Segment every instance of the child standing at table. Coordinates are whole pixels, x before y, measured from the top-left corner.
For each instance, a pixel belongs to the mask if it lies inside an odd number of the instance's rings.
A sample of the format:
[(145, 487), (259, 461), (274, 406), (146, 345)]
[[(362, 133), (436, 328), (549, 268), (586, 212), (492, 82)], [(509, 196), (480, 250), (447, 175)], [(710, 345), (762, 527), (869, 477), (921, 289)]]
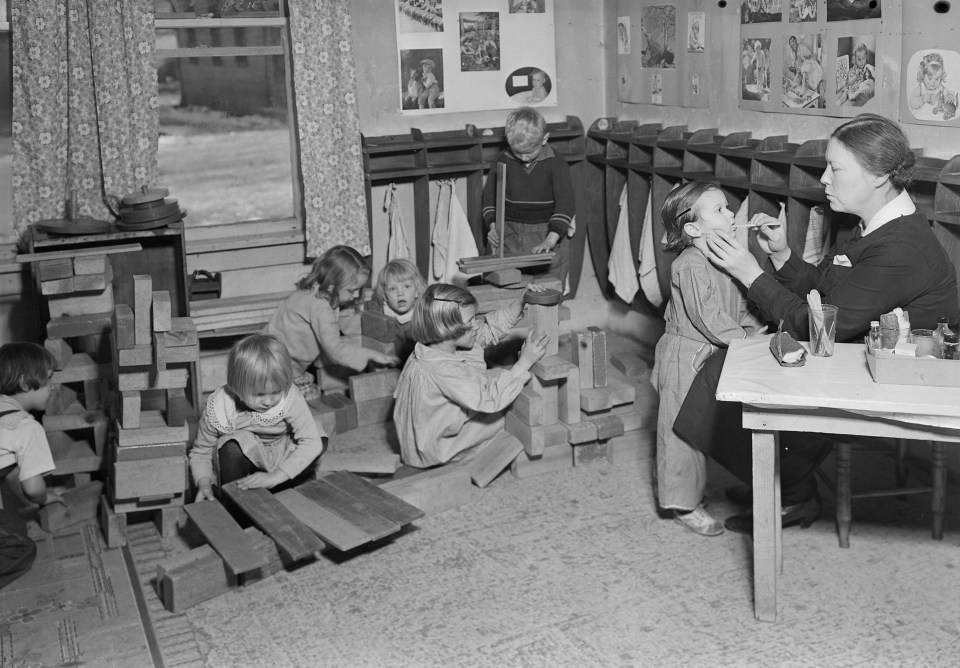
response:
[(271, 488), (299, 477), (308, 476), (323, 450), (325, 438), (304, 399), (293, 382), (293, 367), (287, 350), (276, 337), (256, 333), (240, 340), (231, 349), (228, 357), (227, 384), (214, 391), (207, 401), (189, 457), (193, 479), (198, 488), (197, 501), (214, 498), (213, 486), (216, 480), (213, 464), (214, 452), (217, 456), (220, 486), (238, 479), (240, 489)]
[(412, 352), (416, 342), (413, 338), (410, 329), (414, 305), (426, 289), (427, 285), (416, 266), (411, 261), (404, 259), (390, 260), (380, 272), (375, 291), (375, 300), (381, 307), (385, 315), (393, 317), (397, 323), (397, 332), (395, 340), (395, 352), (401, 366)]
[[(56, 362), (52, 354), (43, 347), (33, 343), (15, 342), (0, 346), (0, 480), (17, 471), (20, 488), (26, 499), (41, 506), (65, 502), (59, 495), (48, 490), (43, 476), (53, 471), (55, 466), (44, 429), (29, 412), (44, 411), (51, 389), (50, 382)], [(0, 590), (30, 570), (36, 556), (36, 545), (28, 536), (26, 522), (13, 508), (0, 508)]]
[(297, 282), (297, 291), (285, 300), (264, 329), (262, 333), (274, 335), (288, 348), (293, 365), (294, 381), (307, 401), (319, 398), (320, 393), (308, 368), (320, 359), (361, 372), (370, 364), (392, 366), (398, 363), (398, 357), (345, 342), (341, 336), (339, 322), (341, 309), (356, 302), (370, 274), (369, 268), (361, 255), (350, 246), (333, 246), (318, 257), (309, 273)]
[(747, 310), (745, 297), (731, 277), (710, 263), (706, 256), (706, 237), (719, 230), (732, 230), (734, 215), (727, 206), (726, 197), (716, 184), (705, 182), (691, 182), (673, 190), (666, 196), (661, 213), (667, 235), (666, 250), (680, 253), (671, 266), (671, 296), (665, 312), (666, 328), (656, 347), (654, 367), (651, 378), (660, 396), (658, 417), (656, 482), (658, 503), (661, 508), (673, 511), (675, 522), (705, 537), (723, 533), (723, 524), (708, 514), (701, 504), (707, 481), (705, 455), (690, 446), (673, 432), (674, 421), (693, 380), (701, 365), (718, 349), (727, 347), (731, 340), (748, 336), (763, 329), (760, 321)]
[(544, 355), (548, 341), (545, 335), (532, 331), (528, 334), (517, 362), (509, 369), (487, 369), (483, 354), (484, 347), (497, 343), (514, 327), (522, 312), (522, 297), (503, 309), (488, 315), (484, 323), (477, 319), (477, 300), (470, 292), (457, 286), (442, 283), (430, 285), (413, 308), (412, 332), (417, 341), (414, 351), (401, 373), (395, 393), (394, 419), (403, 462), (408, 465), (421, 468), (447, 463), (459, 453), (488, 442), (503, 430), (505, 412), (519, 394), (530, 377), (529, 369)]
[[(575, 204), (569, 167), (564, 157), (556, 154), (547, 143), (549, 136), (543, 116), (532, 107), (521, 107), (508, 114), (505, 126), (505, 133), (509, 149), (501, 153), (491, 169), (483, 191), (483, 221), (490, 227), (487, 238), (490, 249), (498, 249), (502, 240), (506, 255), (540, 253), (552, 251), (556, 253), (547, 271), (565, 285), (568, 271), (568, 244), (563, 241), (572, 235)], [(500, 162), (506, 164), (505, 217), (504, 240), (500, 239), (496, 226), (497, 186), (497, 166)], [(525, 271), (536, 272), (541, 268), (535, 267)]]

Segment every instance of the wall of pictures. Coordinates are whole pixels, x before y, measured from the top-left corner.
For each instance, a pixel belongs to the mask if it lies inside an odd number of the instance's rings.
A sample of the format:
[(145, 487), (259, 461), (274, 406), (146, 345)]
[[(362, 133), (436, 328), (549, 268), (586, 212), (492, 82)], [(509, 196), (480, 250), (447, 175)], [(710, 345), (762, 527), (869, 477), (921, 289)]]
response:
[(675, 0), (669, 3), (662, 0), (617, 0), (617, 100), (624, 102), (691, 107), (707, 107), (709, 103), (710, 69), (709, 65), (710, 51), (708, 39), (711, 26), (705, 6), (705, 0)]
[(402, 114), (416, 115), (460, 111), (502, 109), (518, 106), (557, 106), (557, 98), (553, 0), (394, 0), (397, 38), (397, 101)]

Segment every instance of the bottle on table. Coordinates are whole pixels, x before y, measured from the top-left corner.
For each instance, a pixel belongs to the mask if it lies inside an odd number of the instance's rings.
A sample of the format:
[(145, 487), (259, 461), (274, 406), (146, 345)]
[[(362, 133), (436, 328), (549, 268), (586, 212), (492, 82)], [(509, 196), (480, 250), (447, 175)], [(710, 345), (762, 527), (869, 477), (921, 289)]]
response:
[(958, 359), (958, 339), (960, 339), (960, 335), (949, 328), (948, 319), (942, 316), (938, 318), (938, 325), (935, 331), (935, 337), (940, 342), (941, 350), (941, 358), (946, 359), (954, 360)]
[(868, 341), (869, 348), (872, 350), (882, 350), (882, 345), (881, 334), (879, 321), (870, 321), (870, 329)]
[(947, 318), (941, 315), (938, 319), (937, 329), (934, 332), (934, 337), (937, 342), (941, 354), (940, 357), (945, 359), (944, 346), (945, 337), (954, 333), (949, 327)]

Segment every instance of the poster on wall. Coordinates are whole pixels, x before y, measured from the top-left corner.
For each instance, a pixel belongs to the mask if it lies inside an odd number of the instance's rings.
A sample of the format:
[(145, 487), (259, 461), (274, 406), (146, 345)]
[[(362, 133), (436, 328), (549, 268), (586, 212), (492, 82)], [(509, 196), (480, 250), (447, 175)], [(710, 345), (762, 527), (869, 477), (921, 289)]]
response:
[(517, 106), (556, 106), (559, 100), (555, 84), (556, 72), (553, 0), (392, 0), (395, 7), (397, 42), (397, 95), (401, 112), (409, 115), (513, 108)]
[(903, 62), (900, 90), (900, 121), (906, 123), (948, 126), (959, 126), (960, 122), (957, 111), (960, 100), (960, 50), (953, 25), (926, 3), (905, 3), (903, 10), (903, 27), (901, 51)]
[(740, 0), (741, 38), (739, 104), (741, 108), (772, 112), (830, 116), (852, 116), (864, 111), (891, 115), (896, 105), (897, 91), (890, 86), (884, 91), (875, 69), (881, 55), (893, 46), (896, 39), (895, 32), (885, 31), (880, 0), (861, 3), (856, 0)]
[(707, 37), (710, 28), (704, 0), (618, 0), (617, 10), (618, 98), (621, 102), (692, 107), (707, 107), (709, 103), (709, 49)]

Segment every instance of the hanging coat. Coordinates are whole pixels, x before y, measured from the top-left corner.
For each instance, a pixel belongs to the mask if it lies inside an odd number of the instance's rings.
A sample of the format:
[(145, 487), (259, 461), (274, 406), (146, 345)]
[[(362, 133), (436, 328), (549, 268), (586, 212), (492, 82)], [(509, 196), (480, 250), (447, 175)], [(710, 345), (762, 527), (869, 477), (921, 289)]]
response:
[(387, 252), (387, 261), (412, 258), (402, 220), (401, 213), (396, 197), (396, 184), (392, 182), (385, 194), (384, 207), (388, 214), (389, 230), (389, 240)]
[(439, 184), (438, 202), (432, 237), (432, 282), (443, 282), (465, 286), (468, 279), (477, 274), (465, 274), (460, 271), (456, 261), (465, 257), (477, 257), (479, 252), (465, 212), (454, 190), (453, 181), (444, 181)]
[(651, 200), (652, 196), (648, 196), (641, 235), (641, 241), (639, 251), (639, 284), (646, 298), (654, 307), (658, 307), (663, 303), (663, 299), (657, 274), (656, 257), (656, 250), (654, 244), (654, 239)]
[(608, 280), (614, 285), (617, 296), (628, 304), (632, 302), (640, 286), (631, 251), (629, 227), (628, 194), (626, 183), (621, 193), (619, 202), (620, 208), (618, 223), (610, 254), (608, 269)]

